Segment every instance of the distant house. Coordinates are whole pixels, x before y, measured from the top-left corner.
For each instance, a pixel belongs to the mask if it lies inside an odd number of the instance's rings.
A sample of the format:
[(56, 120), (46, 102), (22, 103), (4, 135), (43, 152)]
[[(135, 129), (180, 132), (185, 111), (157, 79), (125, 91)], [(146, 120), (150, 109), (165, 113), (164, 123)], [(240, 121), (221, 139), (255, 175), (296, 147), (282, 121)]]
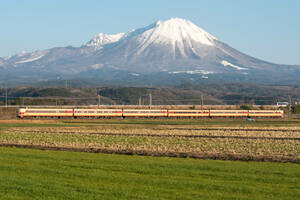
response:
[(277, 102), (277, 106), (280, 107), (286, 107), (290, 104), (287, 102)]

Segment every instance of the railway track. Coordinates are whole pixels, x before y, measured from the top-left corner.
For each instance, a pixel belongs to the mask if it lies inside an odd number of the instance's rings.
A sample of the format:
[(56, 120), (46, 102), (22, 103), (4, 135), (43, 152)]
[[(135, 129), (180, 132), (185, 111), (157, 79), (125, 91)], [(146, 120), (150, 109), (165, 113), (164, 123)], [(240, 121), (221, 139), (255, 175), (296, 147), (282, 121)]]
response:
[(300, 141), (300, 137), (269, 137), (249, 136), (227, 136), (207, 135), (194, 135), (184, 134), (186, 135), (180, 134), (152, 134), (146, 133), (148, 134), (140, 133), (116, 133), (96, 132), (71, 132), (63, 131), (57, 132), (37, 131), (21, 131), (19, 132), (26, 133), (38, 133), (47, 134), (51, 133), (60, 134), (72, 134), (91, 135), (112, 136), (116, 136), (137, 137), (159, 137), (163, 138), (164, 137), (171, 137), (192, 138), (210, 138), (231, 139), (237, 139), (258, 140), (277, 140), (281, 141), (288, 140)]

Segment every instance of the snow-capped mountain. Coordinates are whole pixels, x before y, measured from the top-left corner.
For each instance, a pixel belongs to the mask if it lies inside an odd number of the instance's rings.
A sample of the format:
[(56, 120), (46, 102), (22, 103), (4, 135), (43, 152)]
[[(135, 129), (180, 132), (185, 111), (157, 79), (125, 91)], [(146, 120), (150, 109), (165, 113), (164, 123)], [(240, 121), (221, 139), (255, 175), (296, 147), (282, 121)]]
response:
[(295, 82), (299, 80), (300, 66), (289, 66), (270, 63), (249, 56), (234, 49), (191, 22), (180, 18), (173, 18), (165, 21), (158, 21), (148, 26), (124, 33), (120, 33), (111, 35), (101, 33), (80, 47), (66, 47), (56, 48), (28, 53), (24, 52), (7, 58), (0, 59), (0, 80), (13, 78), (43, 80), (50, 80), (58, 77), (63, 78), (72, 78), (115, 79), (133, 79), (131, 78), (145, 80), (146, 75), (150, 81), (152, 76), (160, 76), (166, 80), (170, 78), (175, 79), (174, 76), (183, 81), (194, 80), (206, 80), (250, 81), (265, 81), (274, 82), (282, 80)]

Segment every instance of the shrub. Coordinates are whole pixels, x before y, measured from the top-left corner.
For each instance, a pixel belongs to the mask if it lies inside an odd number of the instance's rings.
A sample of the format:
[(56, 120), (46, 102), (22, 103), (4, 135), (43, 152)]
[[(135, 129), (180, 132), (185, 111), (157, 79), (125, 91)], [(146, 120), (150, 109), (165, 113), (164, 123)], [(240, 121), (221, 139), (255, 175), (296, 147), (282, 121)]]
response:
[(242, 105), (241, 104), (240, 109), (245, 110), (250, 110), (254, 108), (250, 105), (244, 105), (246, 104)]
[(295, 114), (300, 114), (300, 104), (298, 104), (292, 107), (292, 112)]
[(191, 110), (195, 110), (196, 108), (196, 106), (194, 105), (190, 107)]

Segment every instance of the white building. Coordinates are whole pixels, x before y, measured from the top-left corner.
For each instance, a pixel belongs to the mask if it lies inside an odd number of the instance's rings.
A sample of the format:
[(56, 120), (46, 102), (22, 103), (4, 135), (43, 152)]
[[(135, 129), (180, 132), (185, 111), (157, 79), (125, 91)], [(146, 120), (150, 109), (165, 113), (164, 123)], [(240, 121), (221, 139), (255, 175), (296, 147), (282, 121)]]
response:
[(287, 102), (277, 102), (277, 106), (280, 107), (286, 107), (290, 104)]

